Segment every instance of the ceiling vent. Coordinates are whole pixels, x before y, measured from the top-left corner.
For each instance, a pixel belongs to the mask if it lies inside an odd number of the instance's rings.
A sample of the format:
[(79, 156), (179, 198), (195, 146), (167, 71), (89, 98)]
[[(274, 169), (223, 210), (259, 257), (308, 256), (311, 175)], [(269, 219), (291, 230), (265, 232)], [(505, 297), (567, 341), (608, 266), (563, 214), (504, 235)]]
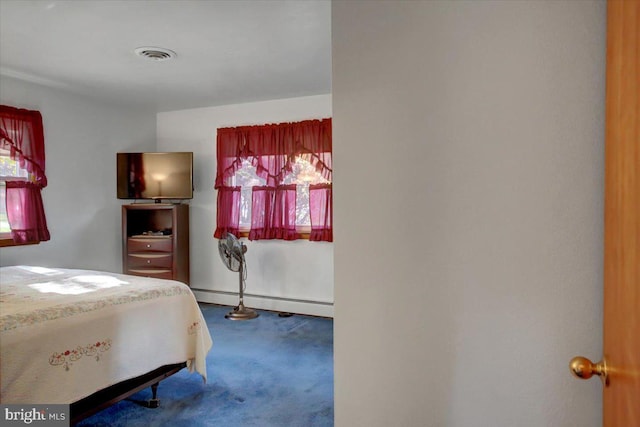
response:
[(138, 55), (144, 58), (156, 61), (163, 61), (175, 58), (178, 55), (173, 51), (168, 49), (156, 47), (140, 47), (136, 48), (134, 52)]

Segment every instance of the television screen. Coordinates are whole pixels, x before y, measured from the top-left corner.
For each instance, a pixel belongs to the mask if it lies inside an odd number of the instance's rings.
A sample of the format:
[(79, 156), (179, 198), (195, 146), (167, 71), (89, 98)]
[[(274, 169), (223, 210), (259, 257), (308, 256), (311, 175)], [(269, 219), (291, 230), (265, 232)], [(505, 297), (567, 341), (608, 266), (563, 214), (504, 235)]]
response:
[(156, 152), (150, 153), (117, 153), (117, 198), (122, 199), (191, 199), (193, 195), (193, 152), (168, 152), (164, 153)]

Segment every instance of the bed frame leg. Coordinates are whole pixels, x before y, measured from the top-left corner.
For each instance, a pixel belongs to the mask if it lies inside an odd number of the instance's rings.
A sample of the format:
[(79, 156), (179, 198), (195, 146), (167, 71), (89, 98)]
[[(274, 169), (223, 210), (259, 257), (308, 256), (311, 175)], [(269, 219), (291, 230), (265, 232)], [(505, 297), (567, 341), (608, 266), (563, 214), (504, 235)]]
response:
[(151, 408), (155, 408), (159, 407), (159, 400), (157, 397), (157, 391), (159, 383), (160, 382), (157, 382), (152, 385), (151, 386), (152, 393), (152, 397), (148, 402), (148, 407)]

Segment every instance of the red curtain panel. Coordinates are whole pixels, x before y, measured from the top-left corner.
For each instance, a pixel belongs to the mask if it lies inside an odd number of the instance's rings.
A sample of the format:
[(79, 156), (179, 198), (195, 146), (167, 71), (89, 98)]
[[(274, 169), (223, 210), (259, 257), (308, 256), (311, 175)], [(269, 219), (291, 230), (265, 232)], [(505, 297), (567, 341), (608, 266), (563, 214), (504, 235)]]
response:
[(34, 243), (49, 240), (50, 236), (47, 226), (41, 194), (41, 189), (47, 186), (47, 179), (45, 173), (45, 154), (43, 125), (41, 112), (0, 105), (0, 148), (8, 152), (11, 158), (30, 174), (28, 179), (20, 178), (12, 179), (6, 177), (6, 199), (8, 220), (12, 231), (12, 238), (16, 244)]

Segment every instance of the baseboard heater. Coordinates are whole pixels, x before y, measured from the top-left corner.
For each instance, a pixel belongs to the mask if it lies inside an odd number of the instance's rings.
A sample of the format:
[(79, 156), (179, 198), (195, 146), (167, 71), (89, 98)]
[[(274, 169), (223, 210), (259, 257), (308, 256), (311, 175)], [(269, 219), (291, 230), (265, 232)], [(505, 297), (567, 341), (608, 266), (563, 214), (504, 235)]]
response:
[[(274, 296), (256, 294), (248, 293), (244, 293), (244, 297), (249, 297), (256, 298), (272, 300), (290, 302), (297, 303), (312, 304), (328, 306), (333, 306), (333, 302), (310, 300), (306, 299), (290, 298)], [(200, 289), (192, 288), (193, 291), (214, 294), (230, 296), (238, 296), (238, 292), (225, 291)]]

